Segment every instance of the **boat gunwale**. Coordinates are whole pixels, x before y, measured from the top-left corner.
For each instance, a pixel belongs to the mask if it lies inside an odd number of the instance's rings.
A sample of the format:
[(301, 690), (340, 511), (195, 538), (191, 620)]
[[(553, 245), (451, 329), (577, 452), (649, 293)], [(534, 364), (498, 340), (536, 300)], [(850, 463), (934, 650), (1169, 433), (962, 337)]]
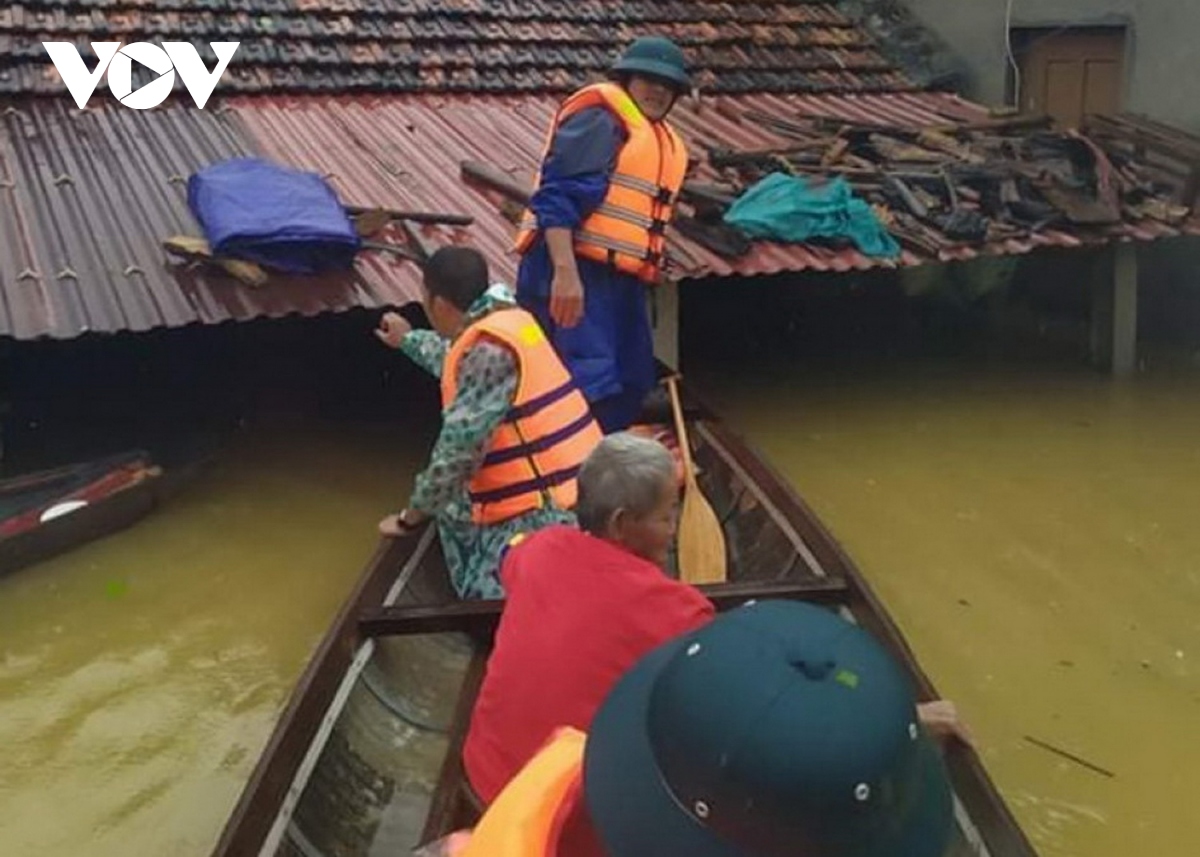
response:
[(0, 477), (0, 496), (24, 491), (45, 489), (56, 483), (69, 482), (81, 473), (87, 473), (92, 475), (90, 482), (116, 469), (143, 462), (148, 467), (153, 465), (151, 454), (145, 449), (135, 448), (89, 460), (76, 461), (43, 469), (18, 473), (8, 476)]
[[(726, 425), (714, 420), (699, 426), (700, 432), (738, 463), (779, 509), (826, 569), (848, 582), (850, 597), (846, 605), (858, 623), (884, 645), (915, 682), (919, 700), (930, 701), (941, 698), (897, 624), (854, 561), (806, 502), (756, 448)], [(1037, 857), (1037, 853), (989, 775), (978, 754), (972, 747), (958, 741), (948, 744), (944, 757), (955, 793), (962, 802), (992, 857)]]
[(351, 592), (312, 655), (280, 714), (269, 738), (212, 852), (215, 857), (243, 857), (261, 852), (284, 807), (286, 799), (308, 751), (363, 640), (358, 630), (358, 618), (367, 608), (383, 603), (399, 575), (421, 547), (431, 543), (422, 536), (429, 523), (402, 539), (381, 539)]

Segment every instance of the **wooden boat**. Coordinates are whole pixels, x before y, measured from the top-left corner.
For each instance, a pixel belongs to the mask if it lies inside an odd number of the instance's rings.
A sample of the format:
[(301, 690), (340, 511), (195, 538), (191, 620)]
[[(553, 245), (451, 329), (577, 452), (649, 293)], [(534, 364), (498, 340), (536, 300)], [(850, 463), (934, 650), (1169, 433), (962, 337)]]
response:
[[(502, 602), (454, 602), (433, 526), (416, 535), (381, 544), (296, 687), (216, 847), (216, 857), (401, 855), (477, 819), (458, 758)], [(719, 608), (730, 608), (750, 598), (784, 597), (821, 603), (869, 629), (905, 666), (925, 700), (937, 695), (894, 624), (856, 567), (798, 496), (750, 448), (702, 408), (689, 427), (702, 488), (723, 520), (729, 553), (729, 582), (705, 588)], [(956, 797), (956, 832), (950, 856), (1032, 857), (1035, 853), (972, 750), (957, 745), (946, 750)]]
[(36, 563), (132, 525), (152, 510), (163, 496), (164, 474), (145, 451), (136, 450), (99, 459), (0, 480), (0, 575)]

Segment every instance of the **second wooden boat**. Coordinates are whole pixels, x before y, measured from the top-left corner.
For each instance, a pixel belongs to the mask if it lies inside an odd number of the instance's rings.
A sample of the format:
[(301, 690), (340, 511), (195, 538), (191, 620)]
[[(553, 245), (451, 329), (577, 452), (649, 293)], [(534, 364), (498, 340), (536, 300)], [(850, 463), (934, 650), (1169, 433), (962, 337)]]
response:
[(148, 453), (136, 450), (100, 459), (22, 475), (0, 480), (0, 575), (28, 566), (130, 526), (150, 512), (163, 496), (163, 470), (153, 463)]

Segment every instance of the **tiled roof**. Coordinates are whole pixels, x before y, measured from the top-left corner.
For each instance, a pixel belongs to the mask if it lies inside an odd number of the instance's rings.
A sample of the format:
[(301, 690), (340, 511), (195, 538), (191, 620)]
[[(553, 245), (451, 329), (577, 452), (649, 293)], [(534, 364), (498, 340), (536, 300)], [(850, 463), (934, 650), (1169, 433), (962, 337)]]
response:
[[(466, 229), (424, 228), (431, 243), (471, 243), (488, 255), (495, 276), (512, 281), (511, 224), (500, 215), (496, 197), (463, 184), (459, 173), (462, 160), (488, 161), (526, 184), (532, 178), (547, 124), (558, 102), (553, 96), (392, 96), (238, 97), (202, 111), (174, 106), (139, 112), (103, 102), (80, 113), (69, 99), (30, 99), (0, 111), (0, 247), (0, 336), (72, 338), (86, 331), (107, 332), (400, 305), (416, 298), (420, 286), (416, 266), (376, 252), (363, 252), (352, 275), (320, 278), (272, 277), (263, 288), (245, 287), (220, 274), (171, 267), (159, 244), (175, 233), (199, 234), (185, 204), (184, 179), (199, 166), (231, 156), (255, 152), (327, 175), (346, 204), (457, 212), (476, 218)], [(708, 146), (738, 149), (777, 147), (788, 142), (744, 117), (758, 112), (782, 116), (821, 116), (857, 122), (912, 127), (982, 118), (983, 109), (947, 94), (915, 93), (869, 96), (739, 96), (682, 102), (671, 116), (698, 155)], [(748, 255), (732, 261), (684, 240), (679, 277), (770, 274), (785, 271), (843, 271), (897, 264), (864, 256), (853, 249), (757, 243)], [(960, 246), (939, 256), (947, 260), (1102, 242), (1107, 237), (1049, 230), (981, 246)], [(1178, 233), (1163, 223), (1124, 226), (1118, 234), (1143, 241)], [(898, 264), (915, 264), (922, 260), (907, 251)], [(714, 177), (704, 165), (700, 179)]]
[(91, 68), (95, 61), (89, 41), (188, 41), (194, 43), (211, 68), (215, 60), (210, 41), (241, 41), (216, 94), (263, 92), (531, 92), (567, 90), (602, 72), (633, 37), (653, 33), (671, 36), (684, 46), (702, 90), (733, 93), (770, 91), (816, 93), (900, 91), (913, 88), (911, 81), (877, 50), (871, 36), (830, 1), (716, 2), (708, 0), (258, 0), (29, 0), (0, 6), (0, 94), (58, 93), (64, 90), (41, 42), (73, 41)]

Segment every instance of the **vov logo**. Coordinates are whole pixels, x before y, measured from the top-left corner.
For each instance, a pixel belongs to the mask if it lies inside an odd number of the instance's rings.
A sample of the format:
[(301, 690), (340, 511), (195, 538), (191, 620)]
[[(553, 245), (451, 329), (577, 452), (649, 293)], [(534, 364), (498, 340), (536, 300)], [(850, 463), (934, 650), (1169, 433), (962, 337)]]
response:
[[(54, 65), (79, 108), (84, 109), (103, 75), (107, 70), (109, 90), (124, 106), (141, 110), (157, 107), (172, 93), (177, 72), (198, 109), (203, 109), (241, 42), (210, 42), (218, 60), (213, 71), (208, 71), (196, 48), (188, 42), (163, 42), (161, 46), (145, 42), (135, 42), (122, 46), (122, 42), (92, 42), (91, 46), (99, 60), (94, 70), (88, 71), (75, 45), (69, 42), (42, 42)], [(132, 86), (134, 60), (143, 65), (159, 76), (133, 92)]]

